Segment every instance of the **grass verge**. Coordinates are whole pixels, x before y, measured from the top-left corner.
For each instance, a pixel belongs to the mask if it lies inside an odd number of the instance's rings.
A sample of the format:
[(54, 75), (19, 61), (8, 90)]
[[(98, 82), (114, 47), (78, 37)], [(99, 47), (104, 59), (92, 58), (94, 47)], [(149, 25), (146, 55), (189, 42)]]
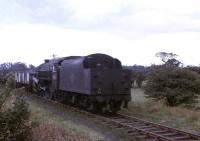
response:
[(132, 102), (130, 102), (128, 110), (124, 109), (123, 108), (122, 113), (127, 114), (132, 116), (136, 116), (141, 118), (156, 122), (170, 126), (182, 129), (183, 130), (187, 130), (191, 132), (199, 132), (200, 130), (200, 114), (199, 110), (194, 110), (196, 109), (181, 106), (177, 107), (171, 107), (167, 106), (161, 101), (156, 101), (149, 99), (145, 98), (144, 91), (141, 89), (133, 89), (132, 92)]
[(39, 141), (45, 141), (43, 140), (50, 141), (56, 141), (54, 140), (63, 141), (67, 140), (84, 141), (106, 141), (106, 138), (104, 137), (100, 134), (84, 126), (73, 123), (73, 121), (64, 119), (62, 116), (56, 115), (51, 112), (47, 111), (47, 110), (36, 103), (35, 103), (28, 101), (30, 103), (31, 115), (31, 120), (33, 123), (33, 139)]

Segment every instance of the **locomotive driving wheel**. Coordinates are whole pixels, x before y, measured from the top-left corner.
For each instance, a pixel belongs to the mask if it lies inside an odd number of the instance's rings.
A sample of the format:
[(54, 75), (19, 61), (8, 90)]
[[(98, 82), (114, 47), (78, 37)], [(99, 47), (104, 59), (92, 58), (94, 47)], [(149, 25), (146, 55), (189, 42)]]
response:
[(115, 113), (120, 110), (121, 104), (123, 102), (119, 101), (111, 101), (110, 104), (110, 111), (113, 113)]
[(104, 106), (102, 103), (96, 102), (92, 102), (89, 107), (88, 110), (93, 112), (96, 113), (101, 113)]

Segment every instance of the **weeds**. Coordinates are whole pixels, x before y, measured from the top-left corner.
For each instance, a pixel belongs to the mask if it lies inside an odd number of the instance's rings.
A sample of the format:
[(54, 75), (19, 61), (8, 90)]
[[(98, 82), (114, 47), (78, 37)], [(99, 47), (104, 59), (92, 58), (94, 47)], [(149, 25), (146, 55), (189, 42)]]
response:
[(22, 97), (20, 97), (13, 95), (12, 90), (14, 86), (14, 80), (12, 74), (8, 79), (4, 88), (2, 88), (0, 96), (0, 140), (7, 141), (12, 140), (21, 141), (25, 141), (31, 134), (30, 130), (31, 128), (30, 124), (29, 119), (30, 112), (28, 108), (28, 104), (26, 103)]
[(191, 131), (192, 130), (196, 130), (200, 131), (200, 124), (199, 126), (200, 121), (199, 116), (200, 118), (200, 112), (194, 108), (192, 107), (187, 107), (184, 105), (179, 106), (175, 107), (170, 107), (165, 105), (164, 101), (157, 101), (150, 99), (145, 98), (145, 96), (142, 89), (133, 89), (132, 101), (129, 105), (129, 109), (127, 110), (122, 110), (122, 113), (131, 115), (132, 116), (136, 116), (145, 119), (163, 124), (174, 127), (177, 127), (185, 130), (186, 129)]

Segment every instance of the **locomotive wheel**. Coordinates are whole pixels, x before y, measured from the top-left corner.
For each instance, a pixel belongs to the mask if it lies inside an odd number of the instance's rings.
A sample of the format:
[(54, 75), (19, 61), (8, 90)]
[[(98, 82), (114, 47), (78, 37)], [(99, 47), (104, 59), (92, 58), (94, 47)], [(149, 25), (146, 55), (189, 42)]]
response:
[(111, 101), (110, 104), (110, 111), (113, 113), (115, 113), (119, 111), (121, 106), (121, 103), (123, 102), (119, 101), (115, 102), (117, 101)]
[(48, 98), (52, 100), (54, 100), (54, 93), (53, 92), (49, 92)]
[(38, 90), (38, 95), (44, 97), (45, 96), (45, 92), (41, 90)]
[(76, 107), (79, 107), (79, 98), (77, 96), (73, 96), (72, 99), (72, 105)]
[(50, 92), (46, 91), (44, 91), (44, 97), (48, 99), (50, 99)]
[(94, 103), (91, 103), (89, 108), (87, 109), (90, 111), (96, 113), (101, 113), (103, 108), (103, 107), (102, 103), (96, 102), (92, 102)]

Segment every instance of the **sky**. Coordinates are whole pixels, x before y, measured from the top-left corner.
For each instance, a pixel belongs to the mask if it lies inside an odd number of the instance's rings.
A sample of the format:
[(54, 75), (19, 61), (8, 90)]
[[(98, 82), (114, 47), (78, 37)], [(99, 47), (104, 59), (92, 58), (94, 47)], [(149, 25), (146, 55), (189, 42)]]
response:
[(51, 58), (54, 54), (58, 57), (69, 56), (73, 55), (78, 56), (83, 56), (95, 53), (105, 53), (121, 60), (123, 65), (148, 65), (161, 63), (160, 59), (155, 57), (156, 52), (172, 52), (178, 55), (179, 60), (186, 65), (199, 65), (200, 61), (199, 57), (200, 51), (200, 0), (0, 0), (0, 63), (7, 62), (23, 62), (27, 64), (32, 64), (36, 66), (42, 63), (44, 59)]

